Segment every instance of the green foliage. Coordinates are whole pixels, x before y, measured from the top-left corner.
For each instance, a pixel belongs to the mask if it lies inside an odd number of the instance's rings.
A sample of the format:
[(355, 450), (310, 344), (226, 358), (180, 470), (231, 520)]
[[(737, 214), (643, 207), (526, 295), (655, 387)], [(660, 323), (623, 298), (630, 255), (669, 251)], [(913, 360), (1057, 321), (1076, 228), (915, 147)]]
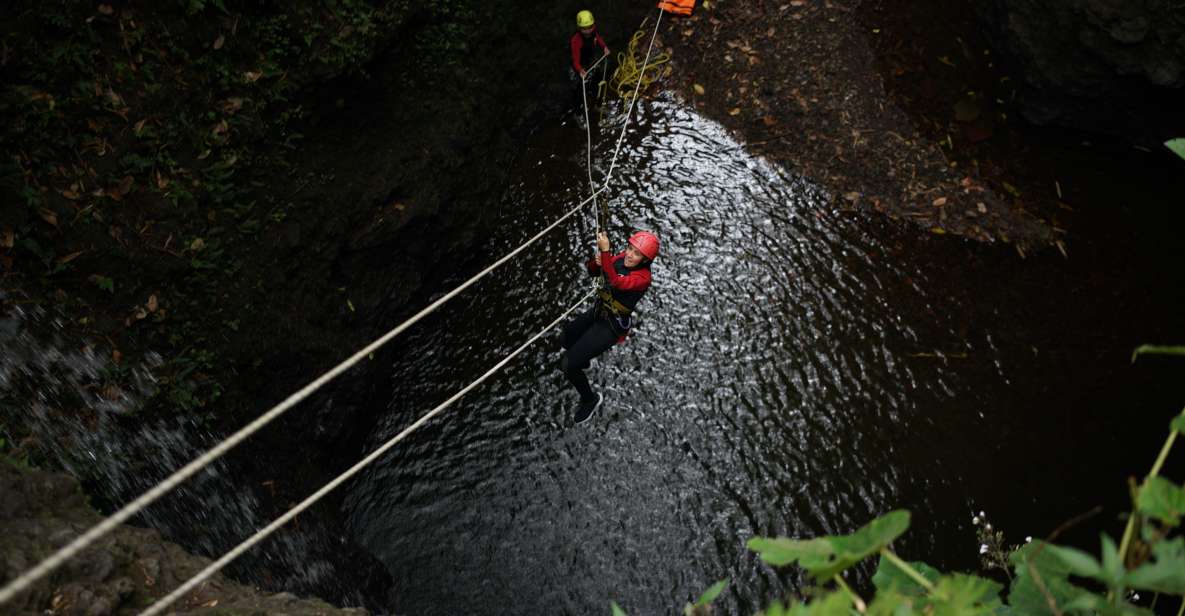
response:
[[(1119, 546), (1111, 537), (1102, 534), (1099, 556), (1071, 547), (1036, 540), (1014, 549), (1006, 559), (1000, 555), (999, 562), (1009, 564), (1011, 583), (1007, 589), (996, 581), (964, 573), (944, 573), (924, 562), (904, 562), (887, 545), (909, 528), (909, 512), (895, 511), (876, 519), (851, 535), (800, 539), (755, 537), (747, 543), (767, 563), (777, 566), (798, 564), (823, 585), (833, 581), (839, 589), (817, 595), (810, 602), (772, 603), (764, 613), (768, 616), (831, 614), (860, 614), (864, 616), (1007, 615), (1037, 616), (1042, 615), (1150, 616), (1152, 612), (1129, 602), (1128, 591), (1145, 591), (1185, 598), (1185, 536), (1170, 537), (1185, 515), (1185, 488), (1157, 475), (1179, 431), (1185, 431), (1185, 411), (1172, 421), (1172, 431), (1149, 475), (1136, 491), (1135, 508)], [(868, 605), (845, 584), (841, 573), (877, 551), (881, 555), (872, 582), (877, 594)], [(1002, 534), (983, 521), (978, 534), (986, 551), (1004, 551)], [(1140, 539), (1134, 539), (1136, 527), (1141, 527)]]
[(729, 584), (729, 580), (725, 579), (717, 582), (710, 587), (692, 604), (687, 604), (684, 608), (684, 616), (698, 616), (710, 614), (710, 606)]
[(1164, 145), (1169, 149), (1180, 157), (1185, 159), (1185, 138), (1177, 138), (1165, 142)]
[[(875, 588), (879, 591), (887, 591), (891, 590), (907, 596), (922, 596), (928, 591), (891, 560), (883, 556), (879, 560), (878, 568), (872, 579)], [(923, 562), (915, 561), (907, 564), (932, 583), (937, 582), (942, 575), (940, 571)]]
[(826, 537), (804, 541), (781, 538), (772, 539), (756, 537), (749, 540), (748, 547), (761, 555), (762, 560), (772, 565), (786, 565), (797, 562), (820, 582), (824, 582), (886, 546), (909, 528), (910, 516), (908, 511), (898, 510), (877, 518), (851, 535), (836, 537)]
[(1141, 345), (1134, 350), (1132, 356), (1133, 364), (1140, 355), (1170, 355), (1185, 356), (1185, 346)]
[(615, 602), (611, 602), (611, 610), (612, 616), (626, 616), (626, 614), (622, 608)]
[(1168, 525), (1173, 526), (1179, 525), (1181, 516), (1185, 513), (1185, 488), (1161, 477), (1150, 477), (1141, 488), (1137, 500), (1137, 507), (1140, 513), (1159, 520)]

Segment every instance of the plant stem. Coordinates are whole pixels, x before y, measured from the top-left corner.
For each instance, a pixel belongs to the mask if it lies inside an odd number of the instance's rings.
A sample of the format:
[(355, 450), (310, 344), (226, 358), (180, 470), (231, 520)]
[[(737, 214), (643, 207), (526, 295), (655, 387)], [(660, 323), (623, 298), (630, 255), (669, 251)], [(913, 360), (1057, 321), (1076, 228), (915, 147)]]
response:
[[(1170, 429), (1170, 433), (1165, 442), (1147, 478), (1145, 478), (1144, 483), (1150, 478), (1157, 476), (1165, 461), (1173, 445), (1177, 435), (1176, 430)], [(1119, 548), (1120, 561), (1125, 563), (1128, 549), (1134, 529), (1136, 512), (1133, 511), (1128, 520)]]
[[(1149, 474), (1141, 484), (1141, 488), (1147, 483), (1148, 479), (1157, 476), (1168, 456), (1177, 436), (1177, 431), (1170, 427), (1170, 432)], [(1118, 551), (1121, 564), (1126, 562), (1126, 557), (1134, 529), (1137, 514), (1135, 501), (1133, 504), (1133, 510), (1130, 515), (1124, 531)], [(1116, 592), (1110, 591), (1107, 598), (1113, 602), (1116, 596)], [(1182, 607), (1182, 612), (1185, 612), (1185, 598), (1183, 598)], [(1185, 408), (1181, 413), (1185, 414)], [(1180, 611), (1178, 616), (1182, 616)], [(1137, 499), (1139, 494), (1137, 490)]]
[(900, 558), (886, 547), (881, 549), (881, 554), (915, 581), (929, 592), (934, 590), (933, 584), (920, 573), (907, 563)]
[(1181, 606), (1178, 611), (1177, 616), (1182, 616), (1185, 612), (1185, 597), (1183, 597), (1182, 600)]
[(862, 614), (866, 611), (866, 604), (861, 597), (850, 588), (843, 579), (840, 573), (833, 575), (833, 579), (839, 587), (849, 595), (856, 610)]

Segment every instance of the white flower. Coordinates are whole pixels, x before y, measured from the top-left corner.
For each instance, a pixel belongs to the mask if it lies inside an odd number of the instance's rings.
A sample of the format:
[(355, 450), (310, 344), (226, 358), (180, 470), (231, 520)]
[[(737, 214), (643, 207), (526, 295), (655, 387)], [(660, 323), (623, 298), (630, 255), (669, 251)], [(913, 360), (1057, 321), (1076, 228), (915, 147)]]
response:
[(1032, 539), (1032, 537), (1030, 536), (1026, 536), (1025, 539), (1025, 543), (1031, 543)]
[(980, 554), (984, 554), (988, 552), (989, 548), (987, 544), (981, 544), (979, 552)]
[(980, 522), (980, 518), (977, 516), (973, 516), (972, 521), (973, 525), (978, 525)]
[(984, 518), (986, 518), (986, 515), (984, 511), (980, 511), (979, 513), (979, 517)]
[(984, 525), (985, 530), (990, 531), (992, 530), (992, 527), (990, 523), (988, 523)]

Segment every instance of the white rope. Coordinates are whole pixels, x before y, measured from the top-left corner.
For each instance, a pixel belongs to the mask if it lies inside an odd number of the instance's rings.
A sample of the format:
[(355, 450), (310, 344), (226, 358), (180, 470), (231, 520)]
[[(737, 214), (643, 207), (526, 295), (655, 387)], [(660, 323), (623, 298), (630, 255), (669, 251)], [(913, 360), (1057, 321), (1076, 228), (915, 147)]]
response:
[(648, 63), (664, 10), (659, 9), (654, 31), (653, 31), (642, 66), (636, 86), (627, 111), (626, 120), (623, 126), (617, 142), (603, 188), (607, 187), (615, 166), (617, 158), (623, 142), (631, 115), (639, 93), (643, 75)]
[(591, 132), (591, 126), (587, 100), (587, 80), (582, 78), (582, 102), (586, 133), (586, 167), (589, 187), (592, 197), (592, 204), (597, 231), (601, 231), (600, 220), (595, 214), (600, 205), (596, 202), (595, 196), (598, 192), (592, 176), (592, 155)]
[(607, 188), (603, 187), (520, 246), (373, 342), (305, 386), (238, 431), (149, 490), (45, 559), (36, 566), (0, 589), (0, 605), (4, 604), (46, 575), (199, 471), (220, 457), (324, 385), (355, 365), (417, 322), (515, 256), (577, 212)]
[[(42, 561), (36, 566), (0, 589), (0, 605), (4, 604), (89, 546), (217, 459), (333, 379), (337, 377), (445, 303), (517, 255), (568, 218), (596, 199), (597, 195), (607, 190), (641, 84), (639, 79), (615, 148), (611, 164), (602, 186), (550, 225), (512, 251), (390, 331), (305, 386), (235, 433), (93, 527)], [(661, 9), (643, 64), (644, 68), (648, 62), (662, 15)], [(604, 55), (590, 69), (605, 59)], [(591, 183), (591, 164), (589, 171)]]
[(493, 375), (519, 354), (557, 325), (592, 296), (591, 291), (530, 339), (496, 364), (480, 377), (420, 418), (349, 469), (328, 483), (277, 519), (228, 552), (166, 596), (142, 612), (140, 616), (153, 616), (158, 614), (182, 596), (278, 529), (389, 450), (414, 431)]

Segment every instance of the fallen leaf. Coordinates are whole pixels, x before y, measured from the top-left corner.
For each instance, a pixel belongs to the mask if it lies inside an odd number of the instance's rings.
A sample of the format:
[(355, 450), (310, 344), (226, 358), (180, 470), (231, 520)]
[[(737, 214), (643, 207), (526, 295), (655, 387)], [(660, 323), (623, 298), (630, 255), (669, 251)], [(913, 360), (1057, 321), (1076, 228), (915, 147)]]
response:
[(122, 353), (117, 349), (112, 350), (112, 361), (118, 365), (121, 361), (122, 357)]
[(72, 189), (66, 189), (58, 192), (64, 197), (69, 200), (76, 201), (82, 196), (79, 193)]
[(155, 178), (158, 189), (163, 190), (170, 184), (170, 180), (160, 174), (159, 170), (155, 172)]
[(703, 86), (697, 83), (698, 84), (693, 84), (693, 88), (694, 92), (698, 95), (705, 95), (705, 90)]
[(52, 211), (45, 208), (40, 208), (39, 213), (40, 217), (47, 223), (53, 226), (58, 226), (58, 220), (56, 214)]
[(195, 238), (191, 243), (189, 247), (190, 250), (195, 252), (200, 251), (206, 246), (202, 238)]
[(983, 202), (979, 202), (978, 204), (977, 202), (977, 209), (980, 214), (986, 214), (987, 210), (986, 206)]
[(844, 194), (844, 198), (849, 201), (854, 203), (858, 201), (860, 197), (860, 192), (852, 191)]
[(931, 229), (932, 233), (941, 235), (946, 233), (945, 229), (941, 227), (934, 227)]
[(225, 41), (225, 37), (223, 35), (219, 35), (213, 42), (213, 50), (220, 50), (223, 46)]
[(762, 121), (765, 126), (770, 127), (774, 126), (778, 124), (777, 118), (773, 116), (767, 115), (762, 118)]
[(225, 134), (229, 131), (229, 126), (225, 120), (222, 120), (212, 128), (212, 134), (216, 136), (220, 136)]
[(159, 306), (157, 296), (154, 294), (149, 296), (145, 306), (150, 313), (156, 312)]
[(264, 74), (260, 71), (248, 71), (243, 73), (244, 80), (248, 83), (253, 83), (259, 80)]
[(238, 97), (233, 97), (225, 100), (220, 103), (220, 107), (222, 111), (228, 114), (233, 114), (242, 108), (243, 103), (243, 99)]
[(947, 202), (947, 197), (939, 197), (932, 202), (932, 205), (936, 207), (940, 207), (944, 206)]
[(114, 9), (110, 5), (106, 4), (101, 4), (97, 7), (97, 11), (102, 14), (108, 16), (112, 15), (114, 13)]
[(84, 253), (86, 251), (77, 251), (64, 256), (57, 259), (57, 263), (63, 265), (68, 263), (72, 261)]
[(730, 116), (735, 116), (740, 114), (742, 110), (738, 107), (732, 109), (728, 112)]
[(11, 249), (14, 245), (14, 230), (10, 227), (5, 227), (1, 233), (0, 231), (0, 248)]

